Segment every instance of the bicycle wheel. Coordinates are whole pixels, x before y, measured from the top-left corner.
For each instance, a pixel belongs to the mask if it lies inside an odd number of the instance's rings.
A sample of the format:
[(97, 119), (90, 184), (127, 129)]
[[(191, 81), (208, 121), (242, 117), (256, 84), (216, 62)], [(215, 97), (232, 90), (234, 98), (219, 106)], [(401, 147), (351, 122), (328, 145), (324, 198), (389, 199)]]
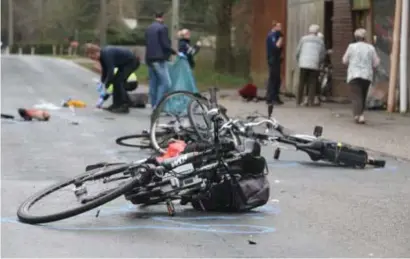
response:
[[(188, 112), (188, 116), (190, 120), (191, 124), (197, 135), (201, 137), (202, 140), (208, 141), (212, 140), (214, 131), (213, 124), (209, 119), (206, 114), (209, 109), (209, 102), (205, 102), (201, 100), (192, 100), (189, 105)], [(237, 147), (242, 143), (240, 137), (231, 130), (224, 130), (219, 132), (219, 137), (227, 138), (233, 141)], [(230, 120), (226, 113), (226, 108), (218, 104), (220, 111), (218, 118), (218, 123), (222, 125)]]
[[(118, 138), (115, 140), (116, 144), (121, 145), (119, 146), (133, 147), (142, 149), (146, 149), (151, 148), (151, 145), (148, 133), (142, 134), (126, 135)], [(128, 143), (126, 142), (131, 141), (135, 143), (135, 144)]]
[[(141, 133), (143, 134), (139, 134), (129, 135), (123, 136), (116, 139), (116, 144), (123, 146), (129, 147), (133, 147), (143, 149), (148, 149), (152, 148), (150, 137), (150, 133)], [(165, 147), (169, 143), (167, 142), (175, 136), (172, 132), (156, 132), (156, 138), (158, 139), (158, 143), (161, 147)], [(130, 143), (128, 142), (133, 142), (136, 144)]]
[[(129, 164), (112, 164), (104, 167), (91, 170), (70, 180), (61, 182), (51, 186), (35, 194), (22, 203), (18, 209), (17, 213), (18, 219), (22, 222), (30, 224), (38, 224), (51, 222), (61, 220), (78, 215), (102, 205), (117, 198), (123, 194), (132, 190), (139, 182), (139, 177), (130, 177), (130, 175), (125, 175), (125, 171), (129, 166)], [(59, 197), (53, 203), (50, 201), (43, 207), (39, 206), (39, 203), (57, 192), (64, 194), (70, 193), (75, 203), (74, 207), (67, 206), (68, 196), (63, 198)], [(90, 189), (88, 185), (92, 182), (100, 181), (101, 179), (105, 187), (113, 183), (115, 186), (106, 190), (97, 192), (97, 194), (90, 196)], [(72, 191), (76, 184), (87, 189), (79, 202), (77, 195)], [(57, 209), (53, 211), (55, 205), (61, 206), (61, 210)], [(71, 190), (62, 190), (67, 187), (71, 187)], [(37, 206), (40, 213), (35, 213)], [(120, 185), (117, 184), (120, 180)], [(115, 178), (111, 177), (118, 176)]]
[[(153, 147), (158, 153), (166, 153), (166, 147), (160, 145), (157, 136), (158, 128), (166, 128), (170, 131), (174, 132), (174, 139), (180, 139), (187, 141), (198, 139), (196, 132), (192, 128), (189, 118), (187, 118), (188, 114), (188, 108), (190, 100), (202, 100), (206, 101), (208, 100), (201, 95), (186, 91), (175, 91), (164, 96), (156, 107), (151, 116), (150, 139)], [(161, 124), (160, 119), (162, 119), (161, 115), (166, 115), (164, 118), (165, 122)]]

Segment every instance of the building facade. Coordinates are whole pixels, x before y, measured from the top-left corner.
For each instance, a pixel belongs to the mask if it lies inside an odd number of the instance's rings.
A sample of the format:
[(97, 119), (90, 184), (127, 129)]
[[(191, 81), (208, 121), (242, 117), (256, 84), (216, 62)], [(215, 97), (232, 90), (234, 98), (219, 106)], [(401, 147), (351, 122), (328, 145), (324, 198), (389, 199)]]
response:
[(336, 97), (347, 97), (349, 93), (346, 81), (346, 66), (341, 63), (342, 57), (347, 47), (353, 40), (353, 33), (356, 28), (363, 27), (368, 31), (368, 41), (374, 44), (381, 58), (381, 64), (376, 73), (375, 84), (388, 85), (390, 66), (390, 57), (392, 41), (395, 1), (391, 0), (273, 0), (254, 0), (253, 9), (254, 14), (253, 19), (252, 59), (251, 66), (252, 75), (261, 81), (267, 79), (265, 41), (267, 32), (270, 28), (272, 20), (280, 20), (286, 27), (285, 33), (286, 37), (285, 52), (283, 67), (283, 91), (295, 93), (298, 82), (298, 70), (294, 54), (299, 39), (307, 33), (309, 24), (315, 23), (320, 25), (325, 38), (326, 47), (333, 50), (331, 57), (333, 68), (333, 88), (332, 95)]
[[(266, 38), (268, 33), (272, 27), (272, 21), (275, 20), (282, 23), (283, 30), (285, 35), (287, 30), (287, 0), (253, 0), (252, 5), (252, 30), (251, 53), (251, 74), (254, 81), (260, 87), (264, 86), (267, 79), (268, 73), (266, 54)], [(284, 62), (282, 64), (282, 78), (285, 78), (285, 74), (286, 58), (284, 58)], [(286, 57), (286, 51), (283, 51), (283, 52)], [(287, 40), (285, 38), (285, 46)]]

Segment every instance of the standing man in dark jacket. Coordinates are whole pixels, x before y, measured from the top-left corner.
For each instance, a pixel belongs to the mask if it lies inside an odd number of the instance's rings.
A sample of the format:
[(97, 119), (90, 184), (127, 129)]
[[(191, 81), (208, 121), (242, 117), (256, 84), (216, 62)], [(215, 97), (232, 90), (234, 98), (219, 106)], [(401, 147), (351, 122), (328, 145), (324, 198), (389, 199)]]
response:
[(149, 92), (152, 108), (155, 109), (158, 103), (171, 86), (171, 81), (169, 71), (168, 61), (171, 55), (177, 54), (175, 50), (172, 49), (167, 26), (164, 23), (163, 13), (162, 12), (155, 14), (155, 20), (147, 29), (145, 33), (146, 49), (145, 60), (149, 70)]
[[(107, 110), (116, 113), (128, 113), (130, 101), (124, 86), (130, 74), (137, 70), (140, 64), (140, 61), (132, 51), (128, 49), (109, 46), (101, 48), (97, 45), (93, 44), (86, 44), (86, 55), (91, 59), (100, 62), (102, 71), (101, 72), (101, 80), (98, 88), (105, 90), (110, 84), (113, 84), (113, 104), (107, 108)], [(115, 68), (117, 68), (117, 72), (113, 73)]]
[(273, 104), (283, 104), (279, 97), (281, 82), (280, 73), (281, 75), (281, 56), (283, 40), (283, 35), (281, 32), (281, 25), (278, 21), (273, 21), (272, 26), (272, 30), (268, 34), (266, 41), (267, 60), (269, 69), (269, 76), (267, 90), (267, 94), (266, 98), (268, 106), (268, 115), (270, 116), (273, 108)]

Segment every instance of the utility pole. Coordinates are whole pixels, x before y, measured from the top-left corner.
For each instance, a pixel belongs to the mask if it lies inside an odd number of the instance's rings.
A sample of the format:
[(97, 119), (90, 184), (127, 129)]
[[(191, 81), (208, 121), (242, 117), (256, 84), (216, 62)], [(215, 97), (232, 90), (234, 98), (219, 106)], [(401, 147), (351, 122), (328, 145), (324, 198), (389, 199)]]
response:
[(118, 1), (119, 15), (120, 19), (125, 18), (124, 16), (123, 18), (123, 0), (118, 0), (119, 2)]
[(106, 45), (106, 37), (107, 25), (107, 21), (106, 0), (100, 0), (100, 45), (101, 47), (105, 45)]
[(8, 47), (10, 52), (11, 50), (11, 48), (14, 43), (14, 11), (13, 0), (8, 0)]
[(172, 37), (172, 46), (176, 51), (178, 43), (177, 33), (179, 29), (179, 14), (180, 4), (180, 0), (172, 0), (172, 31), (171, 29)]
[(37, 29), (39, 33), (39, 37), (41, 42), (43, 41), (43, 29), (44, 23), (43, 25), (44, 18), (43, 20), (44, 11), (43, 13), (44, 4), (43, 0), (38, 0), (38, 7), (39, 5), (38, 14), (38, 27)]
[(408, 49), (409, 25), (409, 11), (410, 7), (409, 5), (409, 1), (404, 0), (402, 4), (401, 36), (400, 61), (400, 113), (406, 113), (408, 106), (408, 77), (407, 73), (408, 73), (407, 69), (408, 63), (407, 65)]
[[(395, 3), (394, 25), (393, 32), (393, 40), (391, 57), (390, 72), (389, 80), (388, 101), (388, 112), (394, 112), (396, 107), (396, 90), (397, 76), (398, 68), (397, 70), (400, 45), (400, 38), (401, 8), (402, 0), (396, 0)], [(404, 0), (407, 1), (409, 0)]]

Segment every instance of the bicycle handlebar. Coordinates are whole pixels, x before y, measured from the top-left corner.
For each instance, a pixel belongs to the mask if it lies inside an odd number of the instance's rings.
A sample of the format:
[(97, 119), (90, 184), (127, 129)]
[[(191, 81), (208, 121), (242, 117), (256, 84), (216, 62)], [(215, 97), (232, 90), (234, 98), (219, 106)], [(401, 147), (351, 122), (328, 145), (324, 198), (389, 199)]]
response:
[[(245, 134), (247, 129), (262, 125), (262, 124), (266, 124), (270, 126), (279, 132), (279, 133), (284, 134), (283, 131), (284, 128), (274, 119), (264, 119), (258, 122), (252, 122), (244, 123), (243, 126), (239, 124), (240, 120), (239, 119), (233, 120), (231, 119), (223, 125), (220, 129), (220, 130), (236, 128), (240, 133)], [(269, 136), (262, 134), (253, 133), (253, 136), (259, 136), (259, 138), (266, 138)]]

